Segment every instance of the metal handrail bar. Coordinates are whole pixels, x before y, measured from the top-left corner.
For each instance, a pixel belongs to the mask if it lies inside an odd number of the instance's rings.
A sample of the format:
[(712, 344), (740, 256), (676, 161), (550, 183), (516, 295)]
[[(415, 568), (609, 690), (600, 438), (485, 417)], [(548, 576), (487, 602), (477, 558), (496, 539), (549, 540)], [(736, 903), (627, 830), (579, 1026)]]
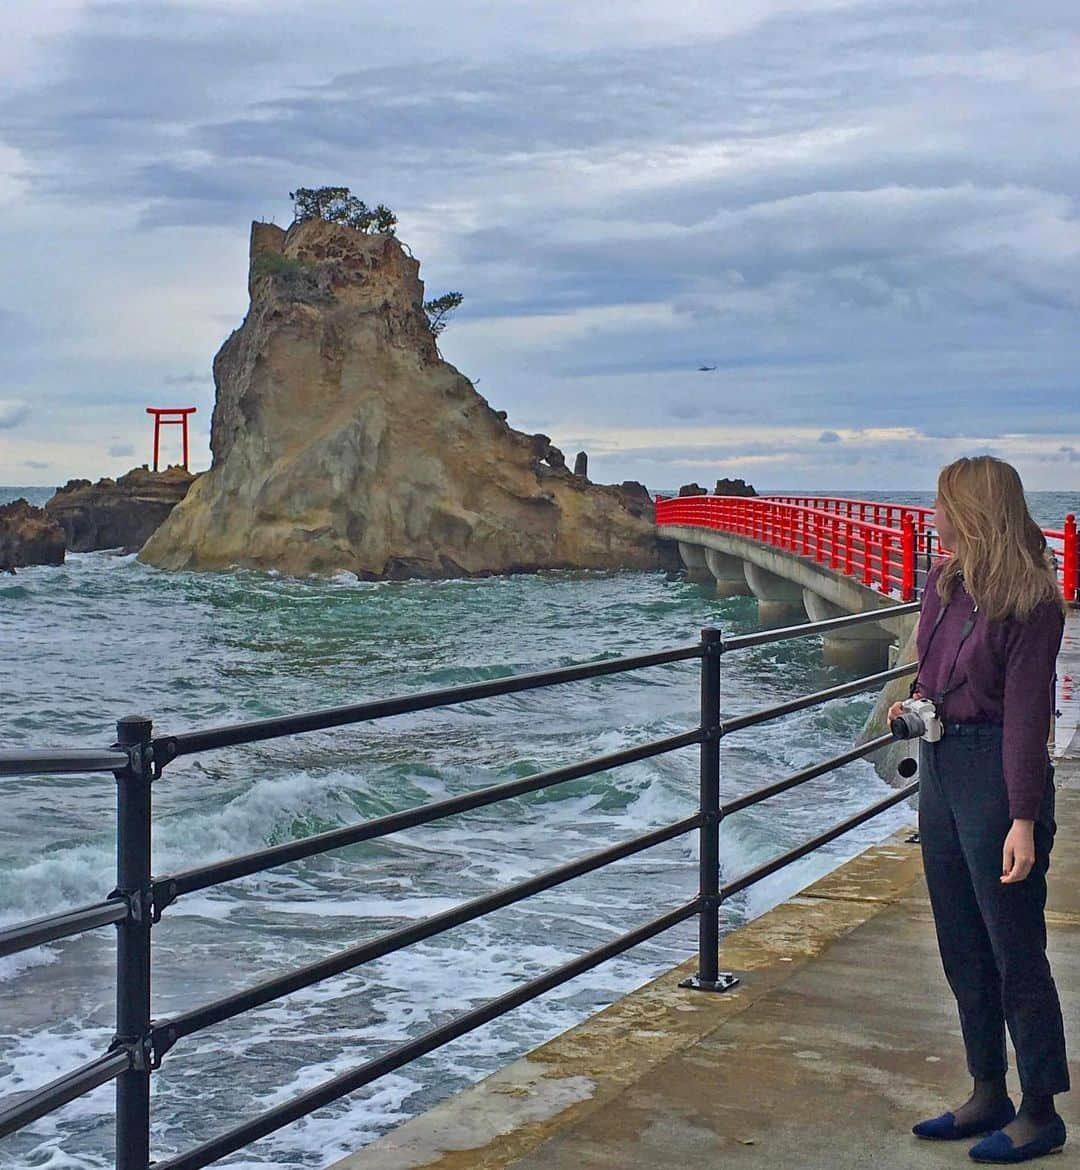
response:
[(275, 1131), (466, 1034), (698, 914), (701, 908), (699, 897), (682, 906), (482, 1005), (347, 1073), (342, 1074), (288, 1102), (177, 1157), (154, 1163), (154, 1170), (198, 1170), (254, 1141)]
[(298, 840), (157, 879), (153, 882), (155, 907), (159, 908), (180, 896), (320, 853), (388, 835), (451, 816), (700, 743), (702, 738), (701, 728), (696, 729), (610, 754), (487, 787)]
[(0, 1138), (10, 1134), (113, 1079), (131, 1066), (131, 1055), (126, 1049), (116, 1049), (102, 1055), (23, 1097), (19, 1102), (0, 1111)]
[(920, 602), (909, 602), (855, 614), (742, 635), (724, 639), (724, 652), (786, 640), (798, 636), (822, 634), (857, 624), (888, 620), (920, 612)]
[(736, 878), (720, 887), (720, 895), (722, 900), (733, 895), (820, 847), (918, 792), (920, 783), (917, 781), (834, 826), (810, 841), (792, 849)]
[(23, 775), (76, 774), (114, 772), (128, 766), (128, 757), (126, 753), (110, 749), (88, 748), (84, 749), (49, 749), (20, 752), (10, 751), (0, 751), (0, 777)]
[(890, 733), (867, 741), (835, 757), (792, 774), (779, 781), (723, 804), (721, 808), (721, 815), (725, 818), (747, 808), (861, 758), (894, 742), (894, 738)]
[(49, 942), (58, 940), (124, 920), (130, 912), (129, 902), (124, 898), (118, 896), (81, 908), (59, 912), (0, 930), (0, 958), (15, 954)]
[(155, 738), (154, 742), (155, 760), (161, 765), (172, 759), (198, 752), (372, 720), (491, 697), (531, 690), (702, 657), (700, 643), (690, 646), (528, 674), (514, 675), (503, 679), (420, 692), (412, 695), (253, 721)]
[(695, 814), (676, 823), (593, 853), (497, 891), (470, 900), (442, 913), (431, 916), (320, 961), (271, 979), (154, 1025), (153, 1031), (155, 1053), (161, 1054), (179, 1039), (306, 987), (412, 945), (499, 909), (692, 831), (701, 825), (701, 815)]
[(916, 671), (918, 664), (912, 663), (839, 685), (793, 700), (723, 721), (722, 732), (726, 735), (838, 698), (844, 697), (878, 687)]

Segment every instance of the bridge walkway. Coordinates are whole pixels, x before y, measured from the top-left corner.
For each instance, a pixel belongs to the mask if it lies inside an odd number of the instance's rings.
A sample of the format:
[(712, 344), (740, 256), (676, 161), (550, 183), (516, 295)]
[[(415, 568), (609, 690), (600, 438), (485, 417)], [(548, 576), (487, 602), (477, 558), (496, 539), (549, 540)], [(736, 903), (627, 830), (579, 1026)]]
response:
[[(720, 591), (750, 591), (768, 601), (750, 573), (744, 590), (740, 572), (730, 562), (745, 560), (751, 547), (779, 554), (756, 563), (780, 576), (815, 589), (814, 575), (806, 576), (807, 566), (847, 583), (850, 604), (852, 586), (870, 593), (855, 610), (888, 597), (910, 602), (918, 596), (933, 558), (941, 553), (931, 509), (919, 506), (835, 497), (791, 496), (733, 497), (704, 495), (656, 499), (657, 535), (675, 541), (690, 573), (703, 581), (715, 576)], [(1056, 563), (1063, 594), (1072, 603), (1080, 602), (1080, 546), (1075, 515), (1067, 515), (1060, 529), (1043, 530)], [(710, 550), (716, 559), (707, 558), (703, 550)]]

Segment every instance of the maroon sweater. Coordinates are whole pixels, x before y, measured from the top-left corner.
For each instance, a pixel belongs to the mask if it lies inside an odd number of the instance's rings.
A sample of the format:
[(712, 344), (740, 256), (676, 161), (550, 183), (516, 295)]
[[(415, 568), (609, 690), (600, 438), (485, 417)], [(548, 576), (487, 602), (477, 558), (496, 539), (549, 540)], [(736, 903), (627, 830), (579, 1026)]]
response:
[[(934, 565), (926, 581), (917, 637), (919, 658), (918, 693), (933, 698), (949, 688), (937, 711), (947, 723), (993, 722), (1003, 726), (1003, 768), (1011, 818), (1034, 820), (1047, 785), (1047, 744), (1053, 701), (1053, 684), (1064, 623), (1059, 607), (1051, 602), (1041, 603), (1027, 620), (988, 621), (983, 613), (977, 612), (971, 632), (960, 647), (964, 624), (972, 617), (975, 603), (959, 582), (942, 620), (931, 638), (941, 605), (936, 586), (942, 565)], [(951, 682), (947, 680), (955, 659)]]

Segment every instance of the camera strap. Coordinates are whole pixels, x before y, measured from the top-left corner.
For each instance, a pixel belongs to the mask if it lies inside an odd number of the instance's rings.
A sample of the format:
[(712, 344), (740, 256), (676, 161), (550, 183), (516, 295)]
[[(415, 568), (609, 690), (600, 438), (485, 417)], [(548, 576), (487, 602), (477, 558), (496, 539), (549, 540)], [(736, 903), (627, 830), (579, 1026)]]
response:
[[(971, 614), (963, 625), (955, 653), (942, 691), (930, 697), (939, 706), (947, 696), (964, 684), (964, 679), (952, 686), (952, 681), (963, 646), (975, 627), (979, 604), (975, 603)], [(922, 659), (924, 662), (930, 651), (935, 636), (952, 602), (952, 598), (940, 609), (932, 628)], [(909, 698), (914, 696), (915, 691), (919, 688), (919, 679), (917, 675), (909, 690)]]

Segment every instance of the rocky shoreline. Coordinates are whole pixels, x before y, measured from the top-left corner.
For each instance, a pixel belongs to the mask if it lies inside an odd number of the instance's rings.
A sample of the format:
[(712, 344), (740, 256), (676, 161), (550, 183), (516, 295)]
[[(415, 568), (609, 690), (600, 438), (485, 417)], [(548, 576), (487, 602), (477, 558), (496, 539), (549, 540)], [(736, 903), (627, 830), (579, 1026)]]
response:
[(9, 573), (30, 565), (60, 565), (64, 563), (66, 550), (63, 529), (43, 509), (33, 506), (24, 497), (0, 506), (0, 572)]
[(152, 472), (145, 467), (135, 468), (117, 479), (103, 478), (95, 484), (85, 479), (70, 480), (45, 504), (44, 509), (63, 529), (68, 552), (83, 552), (117, 547), (127, 552), (137, 552), (185, 496), (197, 477), (177, 465), (162, 472)]
[(31, 505), (25, 498), (0, 506), (0, 571), (12, 571), (32, 565), (63, 565), (67, 553), (116, 548), (126, 553), (137, 552), (186, 494), (197, 477), (179, 466), (152, 473), (145, 466), (133, 469), (117, 479), (106, 477), (94, 483), (84, 478), (67, 481), (42, 508)]

